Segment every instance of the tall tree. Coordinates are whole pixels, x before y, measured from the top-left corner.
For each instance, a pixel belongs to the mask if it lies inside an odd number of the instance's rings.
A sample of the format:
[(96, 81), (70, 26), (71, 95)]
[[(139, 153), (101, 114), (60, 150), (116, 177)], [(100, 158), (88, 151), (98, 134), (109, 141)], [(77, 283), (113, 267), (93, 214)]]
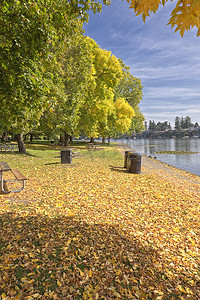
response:
[(194, 126), (195, 125), (191, 122), (191, 118), (188, 116), (186, 116), (185, 121), (185, 128), (190, 128)]
[[(73, 41), (64, 45), (61, 55), (61, 64), (63, 72), (62, 75), (62, 79), (64, 86), (64, 93), (63, 97), (58, 100), (55, 109), (55, 117), (54, 124), (56, 121), (56, 127), (65, 133), (65, 137), (67, 138), (71, 135), (77, 135), (79, 132), (79, 127), (78, 127), (81, 114), (80, 110), (83, 105), (88, 94), (89, 86), (91, 84), (90, 79), (91, 74), (92, 76), (92, 60), (91, 55), (88, 44), (87, 38), (81, 34), (77, 34), (73, 39)], [(65, 144), (69, 143), (67, 139), (65, 139)]]
[(177, 116), (175, 119), (175, 128), (178, 132), (181, 131), (181, 121), (179, 117)]
[[(88, 12), (91, 8), (95, 12), (100, 11), (101, 7), (100, 3), (95, 0), (89, 1), (75, 0), (71, 1), (41, 0), (22, 0), (18, 1), (12, 0), (2, 0), (0, 4), (0, 113), (5, 126), (20, 133), (19, 145), (21, 151), (25, 152), (22, 139), (22, 134), (26, 129), (26, 125), (37, 121), (49, 100), (48, 99), (52, 100), (55, 94), (61, 94), (63, 90), (59, 75), (60, 66), (57, 59), (57, 53), (62, 42), (70, 42), (73, 36), (79, 29), (83, 21), (88, 20)], [(104, 0), (105, 5), (110, 1)]]
[(114, 101), (114, 89), (117, 85), (122, 75), (122, 71), (121, 66), (117, 58), (110, 52), (102, 49), (96, 44), (94, 40), (87, 38), (90, 48), (92, 67), (92, 72), (90, 78), (90, 83), (86, 100), (84, 104), (81, 109), (80, 128), (82, 128), (87, 136), (92, 137), (96, 137), (101, 134), (102, 136), (108, 127), (108, 117), (112, 112), (114, 108), (113, 99)]

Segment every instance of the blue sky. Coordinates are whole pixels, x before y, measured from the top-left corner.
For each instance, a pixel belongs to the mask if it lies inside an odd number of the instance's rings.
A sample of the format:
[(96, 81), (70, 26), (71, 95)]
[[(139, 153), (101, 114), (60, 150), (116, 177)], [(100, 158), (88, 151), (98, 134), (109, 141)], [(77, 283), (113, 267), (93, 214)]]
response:
[(183, 38), (177, 33), (167, 24), (170, 17), (170, 12), (174, 5), (171, 1), (164, 7), (160, 7), (158, 12), (154, 14), (143, 23), (142, 17), (134, 15), (133, 10), (128, 8), (128, 2), (120, 0), (112, 0), (112, 4), (109, 7), (103, 6), (101, 14), (90, 15), (89, 23), (84, 26), (85, 34), (91, 37), (102, 48), (111, 51), (116, 57), (121, 58), (126, 65), (130, 67), (131, 73), (135, 76), (141, 78), (143, 89), (143, 101), (139, 104), (147, 122), (150, 120), (161, 121), (169, 121), (173, 125), (176, 116), (185, 117), (190, 116), (193, 122), (200, 122), (200, 37), (196, 37), (196, 29), (186, 33)]

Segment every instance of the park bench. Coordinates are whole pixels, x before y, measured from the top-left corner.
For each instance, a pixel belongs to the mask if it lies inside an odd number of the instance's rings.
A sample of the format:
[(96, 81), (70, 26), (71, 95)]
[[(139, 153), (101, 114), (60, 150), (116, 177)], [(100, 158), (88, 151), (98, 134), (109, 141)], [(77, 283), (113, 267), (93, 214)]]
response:
[[(20, 171), (16, 169), (12, 169), (7, 163), (8, 162), (0, 162), (0, 181), (1, 193), (3, 194), (7, 194), (13, 192), (17, 193), (23, 190), (25, 186), (25, 182), (27, 179)], [(17, 189), (9, 189), (8, 190), (7, 183), (16, 183), (14, 182), (19, 182), (21, 185), (21, 187)], [(9, 171), (13, 174), (15, 178), (13, 179), (4, 179), (4, 172), (8, 172)]]

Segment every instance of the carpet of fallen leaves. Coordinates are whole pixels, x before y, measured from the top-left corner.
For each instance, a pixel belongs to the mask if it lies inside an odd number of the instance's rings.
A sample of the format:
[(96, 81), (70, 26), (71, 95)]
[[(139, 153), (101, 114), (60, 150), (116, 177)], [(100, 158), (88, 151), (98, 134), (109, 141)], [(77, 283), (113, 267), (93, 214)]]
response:
[[(28, 179), (25, 190), (20, 193), (0, 196), (0, 299), (146, 299), (200, 299), (200, 271), (199, 267), (200, 259), (200, 232), (199, 227), (200, 197), (198, 192), (189, 181), (180, 180), (180, 182), (169, 180), (143, 165), (141, 174), (129, 174), (123, 167), (123, 155), (111, 146), (97, 151), (83, 151), (79, 157), (73, 158), (72, 165), (61, 165), (58, 150), (44, 149), (29, 149), (29, 155), (10, 154), (6, 153), (0, 155), (0, 160), (8, 162), (11, 166), (19, 169)], [(198, 176), (194, 176), (196, 181), (200, 180)]]

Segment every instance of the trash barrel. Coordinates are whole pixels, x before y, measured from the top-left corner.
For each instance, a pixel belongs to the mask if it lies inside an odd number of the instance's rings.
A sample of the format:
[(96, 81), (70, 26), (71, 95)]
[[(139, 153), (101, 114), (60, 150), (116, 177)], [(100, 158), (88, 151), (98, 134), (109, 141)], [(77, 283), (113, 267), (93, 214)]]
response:
[(129, 171), (129, 173), (140, 174), (141, 172), (141, 162), (142, 154), (138, 153), (129, 153), (128, 156), (127, 167)]
[(127, 162), (129, 153), (134, 153), (134, 151), (127, 150), (126, 152), (125, 150), (124, 163), (124, 168), (127, 168)]
[(72, 162), (72, 150), (61, 150), (61, 164), (71, 164)]

